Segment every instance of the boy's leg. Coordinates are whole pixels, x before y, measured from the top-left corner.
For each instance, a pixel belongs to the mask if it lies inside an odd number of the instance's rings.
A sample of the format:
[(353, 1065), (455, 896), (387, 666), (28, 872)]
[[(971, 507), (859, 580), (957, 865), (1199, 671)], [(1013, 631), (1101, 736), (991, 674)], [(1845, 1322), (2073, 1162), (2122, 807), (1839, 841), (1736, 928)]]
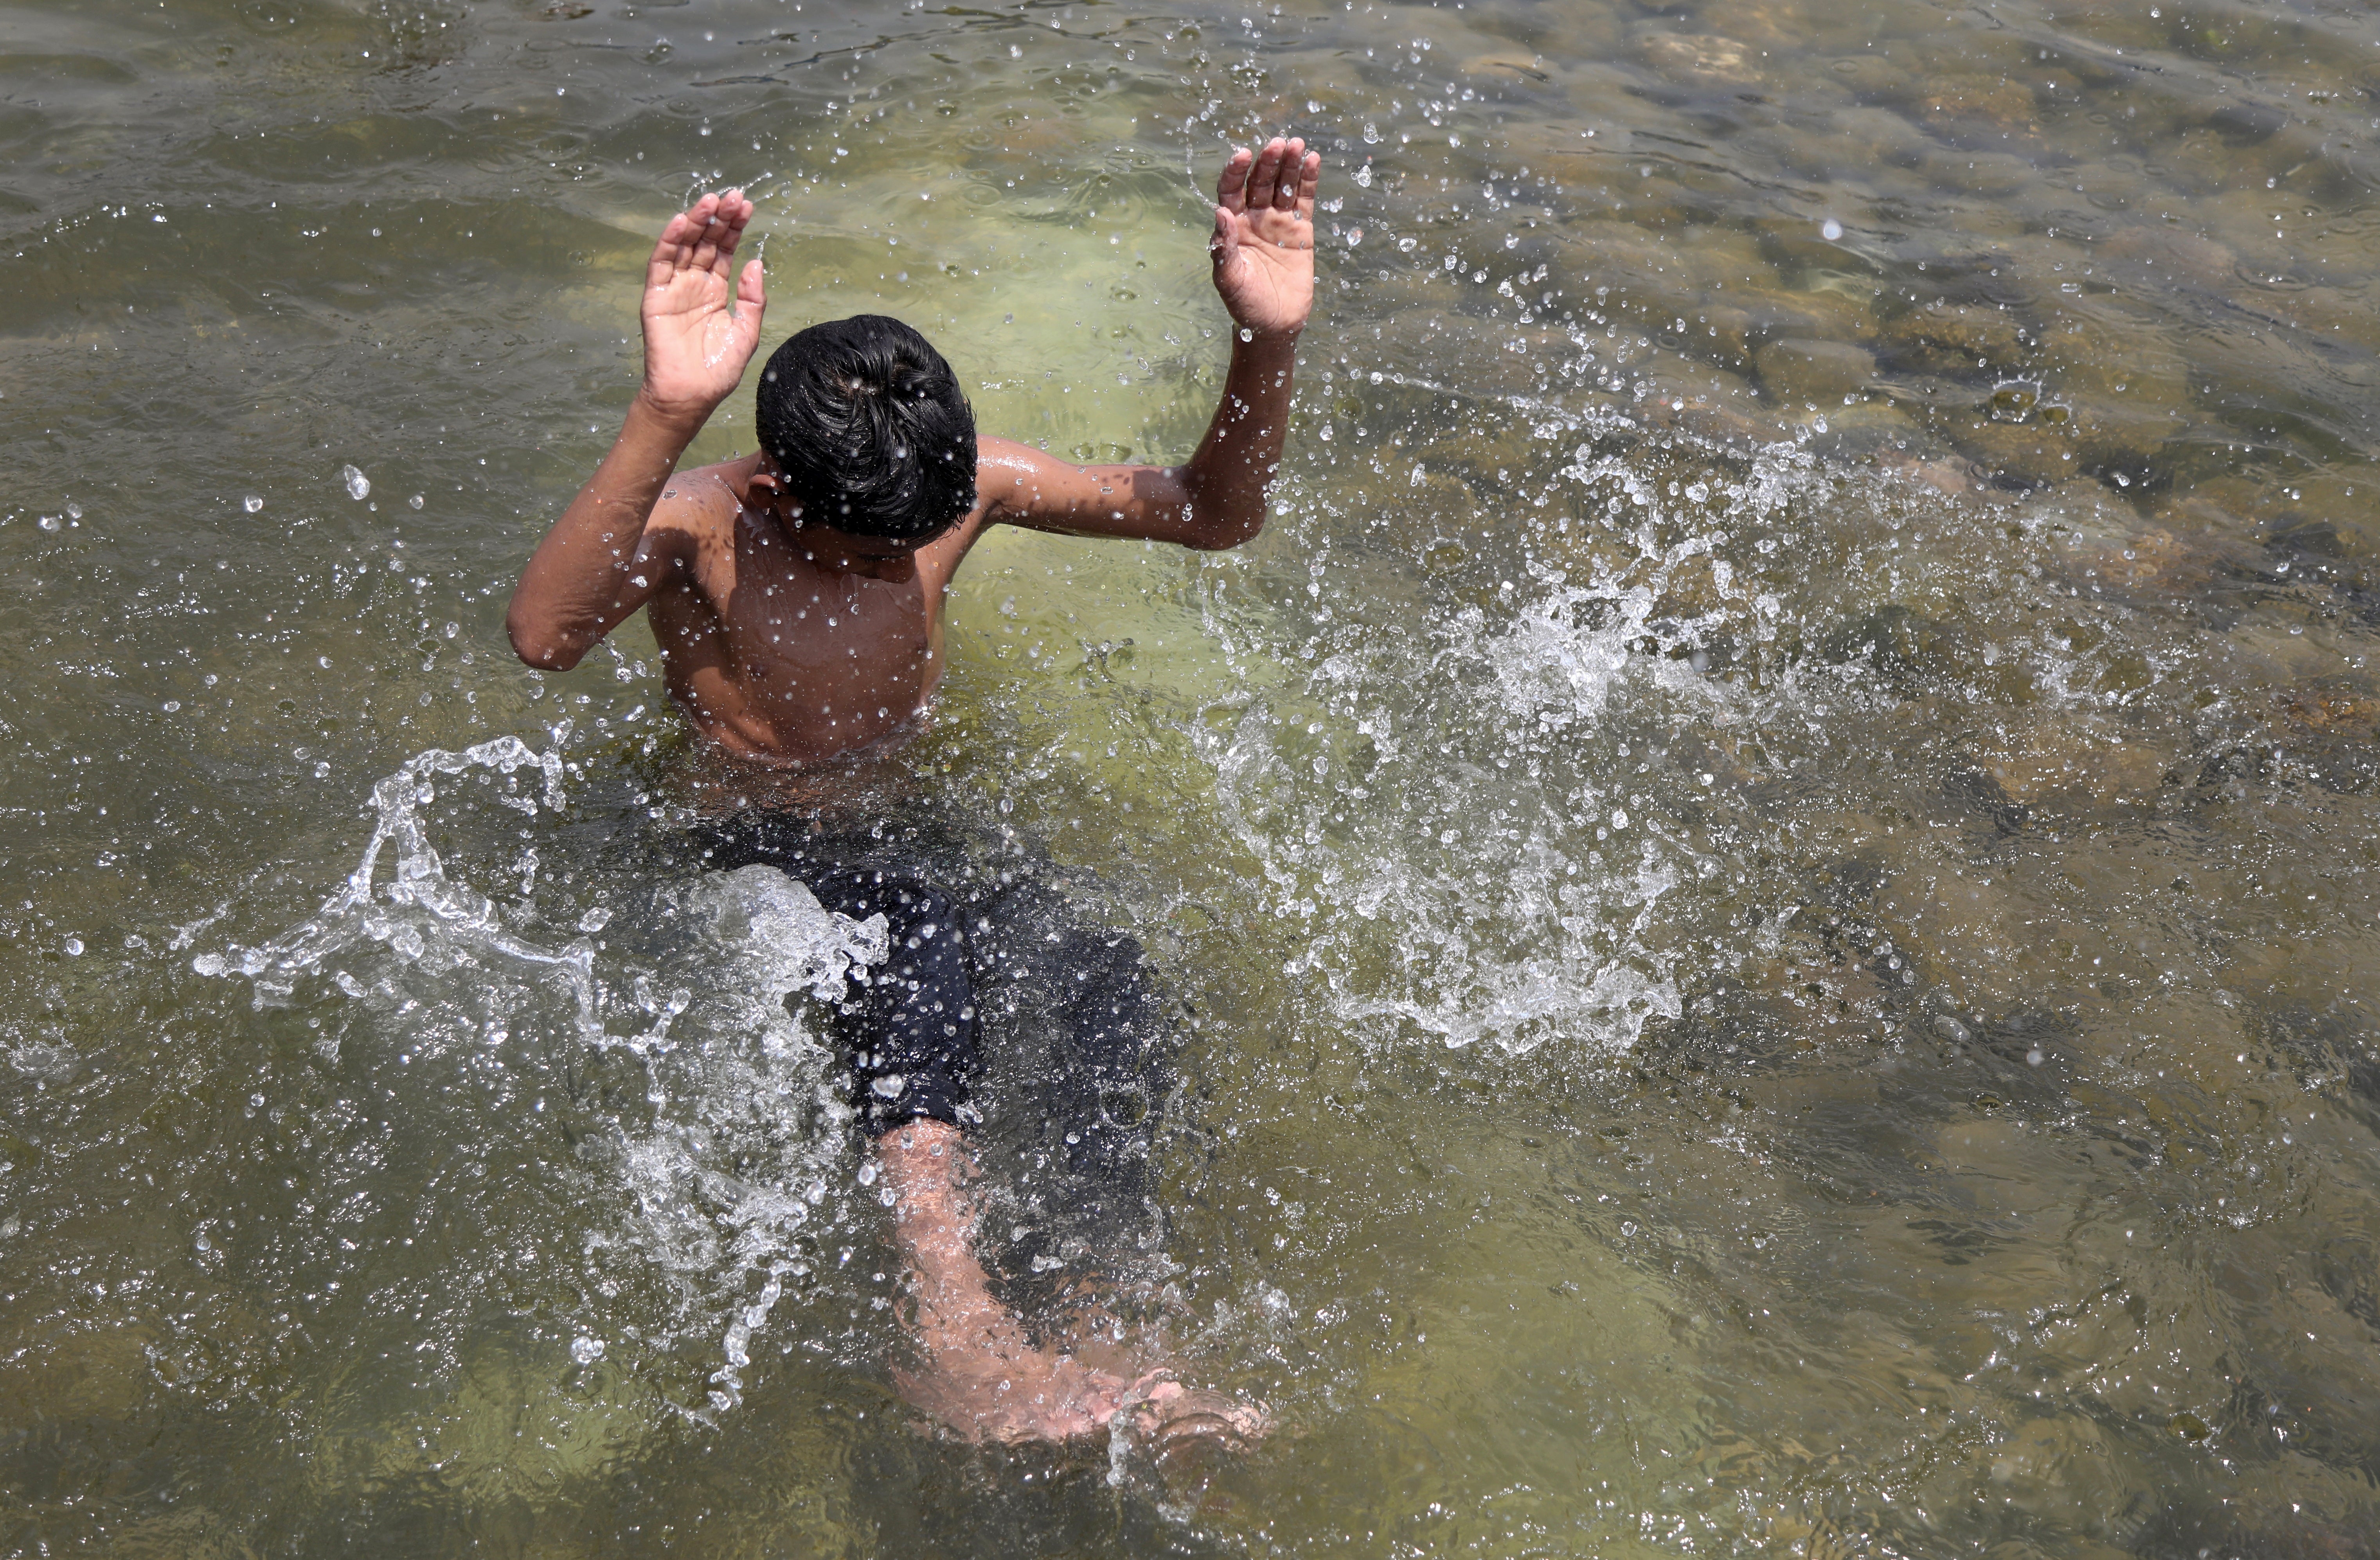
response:
[(893, 1199), (895, 1227), (916, 1307), (913, 1324), (925, 1369), (900, 1376), (905, 1397), (968, 1437), (1009, 1441), (1071, 1438), (1100, 1429), (1132, 1396), (1133, 1384), (1030, 1343), (1018, 1318), (995, 1300), (975, 1249), (976, 1211), (967, 1193), (968, 1158), (958, 1129), (941, 1121), (917, 1120), (886, 1132), (875, 1148)]
[[(1163, 1371), (1130, 1375), (1094, 1368), (1060, 1350), (1035, 1347), (1019, 1319), (993, 1296), (975, 1243), (977, 1210), (965, 1186), (974, 1167), (960, 1126), (977, 1119), (969, 1094), (980, 1070), (978, 998), (960, 907), (937, 887), (901, 868), (828, 865), (841, 841), (798, 835), (771, 850), (717, 840), (712, 857), (722, 866), (764, 859), (806, 884), (825, 907), (857, 919), (884, 915), (891, 954), (847, 1002), (842, 1027), (865, 1130), (893, 1195), (894, 1232), (917, 1305), (913, 1322), (924, 1369), (899, 1374), (905, 1397), (966, 1436), (1008, 1441), (1070, 1438), (1098, 1430), (1129, 1409), (1138, 1435), (1172, 1426), (1197, 1435), (1258, 1433), (1262, 1417), (1243, 1404), (1184, 1389)], [(1036, 1015), (1059, 1043), (1051, 1092), (1041, 1096), (1070, 1182), (1092, 1190), (1085, 1210), (1111, 1231), (1152, 1216), (1145, 1179), (1148, 1137), (1170, 1081), (1170, 1026), (1135, 942), (1091, 928), (1047, 902), (1031, 906), (1027, 982), (1056, 997)], [(1002, 895), (973, 913), (1026, 911)]]
[(846, 1003), (842, 1025), (862, 1121), (893, 1196), (894, 1231), (916, 1306), (913, 1325), (924, 1369), (899, 1374), (905, 1397), (970, 1439), (1067, 1439), (1101, 1428), (1132, 1394), (1132, 1383), (1031, 1343), (1020, 1320), (994, 1297), (975, 1245), (976, 1211), (965, 1186), (972, 1168), (960, 1125), (975, 1117), (968, 1092), (979, 1070), (977, 1012), (965, 937), (951, 898), (920, 879), (890, 870), (843, 868), (811, 874), (808, 881), (823, 906), (856, 919), (883, 914), (892, 953)]
[(916, 1304), (914, 1326), (928, 1368), (917, 1374), (898, 1373), (905, 1397), (971, 1438), (1014, 1441), (1072, 1438), (1096, 1431), (1126, 1415), (1134, 1434), (1161, 1455), (1193, 1442), (1239, 1444), (1264, 1433), (1268, 1421), (1260, 1408), (1219, 1394), (1187, 1388), (1161, 1369), (1133, 1378), (1090, 1367), (1067, 1354), (1032, 1345), (1015, 1316), (993, 1299), (974, 1246), (975, 1209), (966, 1193), (969, 1161), (959, 1131), (946, 1123), (918, 1119), (887, 1132), (877, 1143), (880, 1163), (894, 1197), (895, 1229)]

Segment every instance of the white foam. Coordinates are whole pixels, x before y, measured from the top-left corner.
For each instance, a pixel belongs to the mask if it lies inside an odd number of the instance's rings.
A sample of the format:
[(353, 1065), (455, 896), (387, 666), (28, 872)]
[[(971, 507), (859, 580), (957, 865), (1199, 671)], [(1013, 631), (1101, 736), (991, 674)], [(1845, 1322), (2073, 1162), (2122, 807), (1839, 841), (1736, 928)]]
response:
[[(620, 1196), (613, 1229), (590, 1240), (641, 1252), (670, 1277), (686, 1329), (719, 1339), (721, 1363), (707, 1397), (712, 1411), (735, 1406), (753, 1339), (800, 1264), (794, 1237), (820, 1221), (830, 1184), (845, 1177), (844, 1125), (852, 1115), (829, 1088), (829, 1054), (786, 1008), (789, 994), (833, 1000), (855, 968), (882, 961), (890, 942), (882, 915), (860, 923), (825, 910), (808, 889), (768, 865), (705, 876), (682, 889), (663, 885), (655, 913), (674, 916), (688, 933), (670, 961), (681, 983), (658, 995), (649, 975), (602, 980), (592, 935), (613, 920), (592, 909), (577, 922), (583, 934), (556, 948), (518, 934), (527, 908), (502, 905), (453, 872), (429, 840), (424, 815), (437, 801), (435, 780), (480, 771), (504, 781), (494, 799), (532, 817), (563, 805), (565, 727), (541, 754), (514, 737), (417, 756), (371, 789), (375, 828), (356, 867), (308, 921), (255, 947), (228, 946), (192, 959), (200, 974), (247, 976), (260, 1008), (287, 1001), (301, 980), (316, 976), (359, 1004), (379, 998), (403, 1022), (379, 1032), (404, 1062), (468, 1045), (503, 1045), (523, 1026), (551, 1025), (552, 1004), (536, 988), (559, 986), (567, 1010), (564, 1040), (638, 1056), (648, 1076), (650, 1125), (619, 1129), (608, 1157)], [(523, 772), (535, 772), (542, 785), (519, 786)]]

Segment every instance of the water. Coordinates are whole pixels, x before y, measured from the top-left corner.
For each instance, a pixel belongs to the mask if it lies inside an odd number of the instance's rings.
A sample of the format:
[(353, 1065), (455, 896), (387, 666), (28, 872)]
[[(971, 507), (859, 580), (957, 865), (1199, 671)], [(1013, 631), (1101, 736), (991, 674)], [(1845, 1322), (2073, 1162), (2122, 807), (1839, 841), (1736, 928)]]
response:
[[(2380, 1068), (2374, 1047), (2375, 376), (2380, 35), (2353, 9), (2203, 5), (1008, 6), (176, 3), (9, 6), (5, 18), (0, 540), (19, 600), (0, 703), (12, 750), (0, 922), (0, 1544), (9, 1553), (1975, 1554), (2371, 1554), (2380, 1456)], [(698, 187), (755, 189), (773, 293), (768, 336), (865, 307), (908, 317), (953, 357), (987, 426), (1087, 460), (1186, 451), (1210, 408), (1224, 323), (1203, 275), (1204, 180), (1229, 139), (1281, 129), (1325, 150), (1322, 291), (1271, 528), (1221, 557), (996, 535), (962, 576), (938, 722), (870, 783), (1088, 872), (1199, 1017), (1163, 1175), (1173, 1267), (1155, 1302), (1187, 1374), (1268, 1400), (1281, 1429), (1245, 1460), (1154, 1471), (1128, 1447), (985, 1455), (917, 1435), (890, 1383), (897, 1336), (881, 1205), (845, 1145), (812, 1001), (875, 945), (782, 882), (696, 870), (687, 772), (640, 623), (566, 677), (516, 665), (500, 618), (520, 561), (605, 442), (633, 378), (634, 270), (662, 217)], [(748, 436), (738, 402), (695, 452), (716, 459)]]

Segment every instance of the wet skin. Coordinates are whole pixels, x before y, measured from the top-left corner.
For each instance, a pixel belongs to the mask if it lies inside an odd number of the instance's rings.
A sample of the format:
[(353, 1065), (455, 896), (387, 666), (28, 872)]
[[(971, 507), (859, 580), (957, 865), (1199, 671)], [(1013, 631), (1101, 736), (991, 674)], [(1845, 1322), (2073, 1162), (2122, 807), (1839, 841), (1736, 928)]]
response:
[[(928, 707), (941, 676), (946, 590), (974, 542), (994, 523), (1084, 537), (1163, 541), (1206, 550), (1237, 546), (1261, 530), (1267, 485), (1280, 462), (1296, 342), (1313, 307), (1313, 212), (1320, 160), (1295, 139), (1233, 153), (1220, 177), (1210, 245), (1217, 290), (1237, 327), (1221, 401), (1201, 446), (1184, 466), (1074, 466), (1012, 440), (980, 439), (976, 504), (953, 527), (918, 544), (857, 535), (819, 523), (763, 453), (678, 474), (675, 464), (713, 410), (735, 389), (758, 345), (766, 299), (759, 260), (735, 272), (731, 260), (755, 208), (737, 190), (705, 198), (668, 224), (649, 263), (643, 309), (645, 376), (614, 445), (530, 558), (506, 616), (513, 647), (530, 666), (564, 671), (641, 607), (659, 643), (673, 702), (698, 730), (728, 751), (795, 768), (895, 737)], [(1020, 1322), (994, 1300), (975, 1250), (965, 1145), (953, 1127), (921, 1121), (890, 1134), (876, 1150), (892, 1188), (922, 1368), (898, 1377), (911, 1402), (965, 1436), (998, 1440), (1064, 1439), (1099, 1430), (1122, 1415), (1157, 1445), (1184, 1435), (1254, 1436), (1264, 1428), (1260, 1409), (1185, 1389), (1147, 1360), (1104, 1370), (1029, 1341)]]
[(705, 199), (669, 224), (647, 269), (645, 378), (612, 451), (530, 559), (507, 616), (513, 645), (529, 665), (566, 671), (617, 623), (644, 607), (661, 648), (674, 701), (699, 730), (734, 752), (781, 764), (812, 763), (884, 739), (923, 709), (940, 678), (944, 592), (971, 546), (994, 523), (1080, 536), (1162, 541), (1202, 550), (1235, 547), (1262, 528), (1265, 488), (1279, 463), (1296, 343), (1312, 302), (1311, 215), (1320, 161), (1299, 141), (1236, 152), (1221, 175), (1211, 247), (1217, 288), (1238, 327), (1223, 393), (1205, 441), (1184, 466), (1076, 466), (1010, 440), (980, 440), (977, 504), (955, 526), (920, 546), (845, 533), (808, 515), (763, 454), (679, 474), (674, 464), (712, 411), (736, 386), (757, 345), (765, 296), (758, 260), (731, 282), (731, 260), (754, 208), (737, 191)]

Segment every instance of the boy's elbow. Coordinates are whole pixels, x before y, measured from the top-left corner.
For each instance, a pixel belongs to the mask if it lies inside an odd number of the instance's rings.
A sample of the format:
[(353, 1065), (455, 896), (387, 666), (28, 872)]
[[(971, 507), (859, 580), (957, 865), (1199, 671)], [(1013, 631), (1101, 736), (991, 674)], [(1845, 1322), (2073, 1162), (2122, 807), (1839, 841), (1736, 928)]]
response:
[(1263, 527), (1263, 515), (1259, 513), (1253, 520), (1241, 524), (1198, 526), (1185, 540), (1185, 545), (1194, 550), (1220, 551), (1232, 550), (1255, 538)]
[(508, 637), (517, 658), (528, 666), (543, 671), (565, 671), (573, 669), (581, 658), (581, 650), (568, 644), (564, 636), (553, 632), (551, 626), (531, 622), (516, 610), (507, 614), (506, 626)]
[(1254, 504), (1235, 503), (1202, 505), (1195, 498), (1188, 506), (1186, 534), (1183, 537), (1184, 545), (1196, 550), (1217, 551), (1232, 550), (1257, 537), (1265, 525), (1266, 510), (1261, 495)]

